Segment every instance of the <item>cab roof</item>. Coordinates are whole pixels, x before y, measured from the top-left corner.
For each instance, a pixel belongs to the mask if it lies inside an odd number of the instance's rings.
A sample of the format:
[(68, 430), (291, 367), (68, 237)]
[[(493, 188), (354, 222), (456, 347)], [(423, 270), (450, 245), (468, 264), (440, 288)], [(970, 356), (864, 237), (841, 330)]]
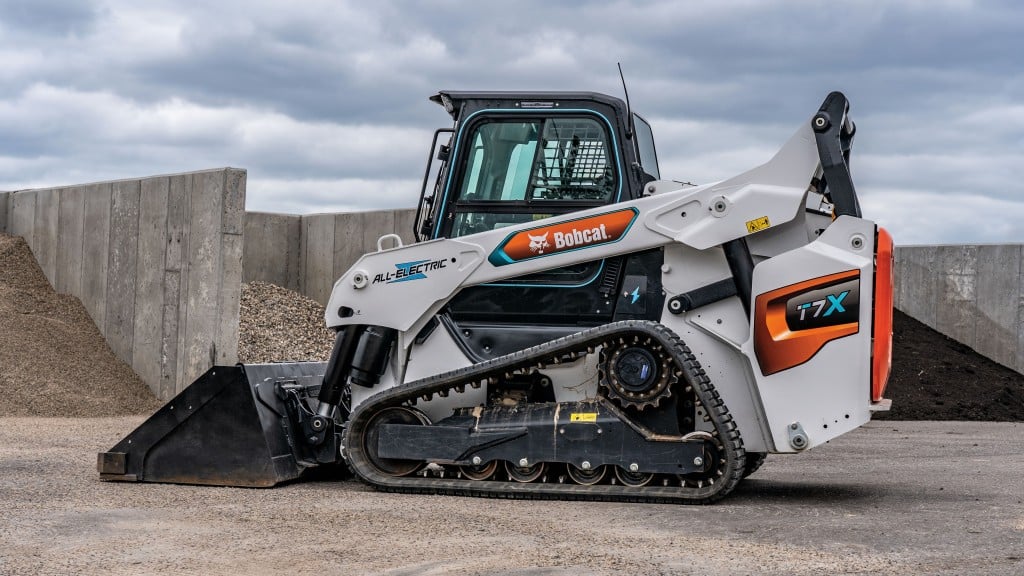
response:
[(525, 108), (546, 108), (543, 104), (557, 102), (592, 102), (610, 106), (615, 109), (617, 115), (624, 117), (627, 109), (625, 102), (619, 98), (596, 92), (564, 92), (542, 91), (538, 92), (518, 91), (439, 91), (436, 95), (429, 97), (430, 100), (445, 107), (446, 111), (456, 120), (464, 102), (471, 101), (502, 103), (500, 102), (526, 104)]

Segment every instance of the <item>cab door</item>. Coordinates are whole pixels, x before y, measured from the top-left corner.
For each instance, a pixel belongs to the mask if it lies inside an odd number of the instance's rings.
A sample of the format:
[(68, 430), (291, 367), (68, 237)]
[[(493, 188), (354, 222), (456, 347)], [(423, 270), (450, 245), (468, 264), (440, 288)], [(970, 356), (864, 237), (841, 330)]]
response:
[[(439, 222), (435, 236), (457, 237), (617, 202), (622, 197), (621, 160), (611, 141), (610, 128), (596, 115), (573, 113), (545, 116), (485, 114), (468, 124), (456, 143), (455, 155), (462, 169), (453, 176), (445, 213)], [(465, 289), (450, 303), (449, 312), (454, 320), (502, 323), (534, 323), (572, 325), (597, 325), (611, 320), (613, 304), (607, 297), (617, 282), (618, 263), (598, 260), (522, 277), (509, 281)]]

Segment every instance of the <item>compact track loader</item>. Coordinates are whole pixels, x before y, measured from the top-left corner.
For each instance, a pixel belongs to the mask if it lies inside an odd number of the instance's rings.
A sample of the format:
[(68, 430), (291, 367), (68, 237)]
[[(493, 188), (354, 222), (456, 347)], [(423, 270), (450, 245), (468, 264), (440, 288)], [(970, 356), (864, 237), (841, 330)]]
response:
[(383, 490), (489, 496), (709, 503), (725, 496), (769, 454), (800, 453), (853, 430), (889, 405), (883, 397), (891, 360), (892, 239), (862, 215), (847, 163), (855, 131), (845, 96), (835, 91), (767, 164), (720, 182), (698, 186), (660, 179), (652, 129), (620, 99), (593, 93), (442, 92), (433, 97), (456, 121), (434, 135), (411, 246), (386, 236), (335, 283), (324, 318), (338, 335), (329, 363), (215, 366), (109, 451), (98, 455), (102, 479), (266, 487), (302, 477), (319, 466), (344, 464), (361, 480)]

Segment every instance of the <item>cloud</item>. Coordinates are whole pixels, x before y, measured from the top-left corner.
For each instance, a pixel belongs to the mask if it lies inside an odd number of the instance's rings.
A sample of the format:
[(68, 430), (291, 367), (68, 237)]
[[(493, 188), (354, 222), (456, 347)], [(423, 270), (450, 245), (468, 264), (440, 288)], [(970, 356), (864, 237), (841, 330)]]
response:
[(861, 197), (862, 210), (880, 225), (887, 228), (898, 245), (950, 243), (989, 243), (1006, 242), (1008, 238), (1024, 238), (1024, 202), (997, 199), (977, 194), (962, 193), (940, 195), (922, 192), (912, 192), (896, 189), (876, 189)]
[(468, 9), (464, 2), (437, 0), (427, 3), (318, 0), (288, 4), (266, 0), (206, 2), (102, 0), (0, 0), (0, 189), (55, 185), (231, 165), (249, 169), (249, 203), (266, 210), (314, 212), (336, 207), (371, 209), (414, 204), (432, 130), (451, 124), (444, 112), (425, 98), (439, 90), (587, 90), (622, 94), (615, 63), (622, 61), (634, 107), (652, 122), (664, 176), (697, 182), (718, 180), (764, 162), (813, 113), (832, 89), (847, 93), (859, 129), (852, 162), (857, 186), (867, 205), (910, 238), (1020, 240), (1020, 230), (1011, 225), (986, 226), (984, 218), (964, 217), (956, 226), (931, 227), (920, 214), (945, 215), (945, 206), (1014, 214), (1022, 194), (1016, 167), (1024, 153), (1024, 68), (1019, 56), (1019, 30), (1024, 29), (1024, 9), (1013, 1), (859, 1), (825, 4), (803, 0), (781, 3), (733, 0), (710, 3), (626, 0), (561, 3), (527, 0), (501, 11)]
[[(15, 183), (14, 188), (75, 183), (71, 181), (47, 181), (66, 168), (66, 158), (76, 158), (95, 173), (86, 180), (123, 177), (127, 174), (165, 173), (225, 165), (251, 167), (250, 189), (255, 178), (267, 176), (270, 181), (333, 179), (391, 180), (419, 172), (425, 149), (429, 146), (430, 132), (409, 127), (301, 121), (275, 111), (246, 106), (205, 106), (177, 98), (150, 103), (139, 103), (108, 92), (78, 92), (47, 85), (33, 85), (18, 99), (0, 103), (0, 123), (9, 137), (0, 143), (0, 178)], [(362, 196), (362, 203), (380, 201), (379, 195)], [(335, 203), (358, 207), (361, 199)], [(314, 195), (304, 200), (313, 207), (320, 198)], [(405, 206), (415, 203), (414, 195), (405, 200)]]
[[(373, 179), (339, 178), (333, 179), (296, 179), (252, 178), (247, 185), (247, 209), (252, 211), (279, 212), (295, 214), (360, 211), (378, 209), (414, 208), (422, 184), (420, 180), (379, 178)], [(308, 210), (311, 205), (317, 208), (313, 211)], [(366, 199), (373, 199), (371, 204)]]

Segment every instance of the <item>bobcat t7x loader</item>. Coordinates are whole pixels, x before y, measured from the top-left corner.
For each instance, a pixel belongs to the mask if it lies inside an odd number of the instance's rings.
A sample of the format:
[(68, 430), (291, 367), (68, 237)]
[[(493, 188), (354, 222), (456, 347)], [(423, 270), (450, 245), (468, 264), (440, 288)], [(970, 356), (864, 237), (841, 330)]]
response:
[(834, 92), (768, 163), (721, 182), (696, 186), (661, 179), (650, 126), (619, 99), (595, 93), (442, 92), (432, 98), (454, 118), (454, 127), (436, 131), (415, 225), (417, 243), (403, 246), (397, 236), (383, 237), (336, 282), (324, 316), (338, 335), (329, 362), (215, 366), (112, 449), (98, 456), (102, 479), (266, 487), (297, 478), (319, 465), (344, 464), (361, 480), (383, 490), (467, 495), (708, 503), (724, 497), (769, 454), (803, 452), (856, 428), (889, 403), (882, 398), (891, 362), (892, 238), (863, 217), (847, 165), (855, 130), (844, 95)]

